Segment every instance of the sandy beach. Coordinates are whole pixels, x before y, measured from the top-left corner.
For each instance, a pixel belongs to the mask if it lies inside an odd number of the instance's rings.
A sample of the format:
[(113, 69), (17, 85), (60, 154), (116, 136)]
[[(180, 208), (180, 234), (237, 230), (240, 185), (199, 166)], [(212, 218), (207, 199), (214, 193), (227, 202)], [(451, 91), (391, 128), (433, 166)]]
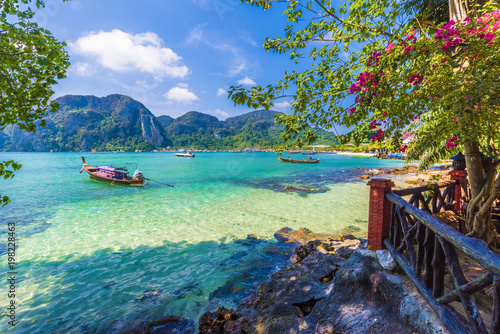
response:
[(342, 155), (356, 156), (369, 157), (374, 157), (377, 155), (374, 153), (356, 152), (344, 151), (337, 151), (337, 154)]

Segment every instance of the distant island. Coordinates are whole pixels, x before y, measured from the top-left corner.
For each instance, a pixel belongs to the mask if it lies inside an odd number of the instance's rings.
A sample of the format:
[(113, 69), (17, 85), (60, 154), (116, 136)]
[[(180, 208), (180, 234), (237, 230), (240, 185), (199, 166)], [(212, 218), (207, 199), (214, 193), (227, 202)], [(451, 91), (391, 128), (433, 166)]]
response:
[[(47, 126), (39, 129), (35, 134), (19, 130), (16, 126), (9, 126), (0, 133), (0, 151), (114, 151), (121, 150), (125, 151), (142, 150), (146, 151), (165, 148), (185, 147), (203, 150), (223, 150), (256, 147), (263, 149), (277, 147), (281, 142), (281, 134), (284, 130), (284, 126), (275, 124), (276, 111), (257, 110), (221, 121), (213, 116), (195, 111), (190, 111), (175, 119), (166, 115), (156, 117), (141, 103), (125, 95), (115, 94), (100, 98), (93, 96), (67, 95), (56, 99), (60, 106), (60, 110), (45, 117)], [(338, 141), (333, 133), (318, 129), (318, 137), (317, 144), (330, 145)]]

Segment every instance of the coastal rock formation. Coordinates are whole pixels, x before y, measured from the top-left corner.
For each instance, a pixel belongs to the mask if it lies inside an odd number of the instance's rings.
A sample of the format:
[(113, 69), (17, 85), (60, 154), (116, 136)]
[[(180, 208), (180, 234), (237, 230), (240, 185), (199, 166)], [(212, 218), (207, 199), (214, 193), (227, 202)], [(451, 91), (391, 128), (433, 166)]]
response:
[(90, 96), (68, 95), (56, 99), (60, 106), (60, 110), (54, 113), (50, 113), (45, 119), (46, 127), (38, 129), (37, 133), (28, 133), (13, 126), (7, 127), (0, 135), (0, 142), (2, 150), (19, 151), (47, 151), (51, 149), (58, 151), (88, 151), (92, 149), (101, 150), (116, 150), (121, 148), (129, 149), (133, 146), (145, 149), (152, 149), (158, 146), (167, 146), (172, 144), (166, 134), (163, 127), (153, 114), (141, 103), (127, 96), (115, 94), (101, 98)]
[[(376, 253), (360, 248), (366, 242), (349, 235), (337, 237), (321, 235), (313, 237), (314, 233), (306, 229), (295, 231), (285, 227), (274, 235), (278, 240), (296, 245), (290, 260), (295, 263), (276, 272), (261, 284), (256, 294), (240, 303), (235, 312), (219, 308), (215, 313), (207, 313), (202, 317), (204, 325), (210, 321), (216, 325), (201, 328), (201, 318), (199, 333), (266, 333), (270, 334), (295, 333), (332, 333), (447, 333), (431, 310), (406, 278), (385, 270), (380, 263)], [(379, 254), (384, 257), (383, 263), (397, 271), (385, 252)]]

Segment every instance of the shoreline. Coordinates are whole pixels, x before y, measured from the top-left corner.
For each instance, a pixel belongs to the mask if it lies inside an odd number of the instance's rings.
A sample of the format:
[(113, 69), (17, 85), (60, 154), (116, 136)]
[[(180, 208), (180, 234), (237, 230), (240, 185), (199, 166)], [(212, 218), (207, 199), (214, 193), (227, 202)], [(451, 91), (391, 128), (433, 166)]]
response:
[(357, 152), (343, 151), (337, 151), (337, 154), (340, 155), (353, 156), (370, 157), (376, 157), (376, 154), (374, 153)]

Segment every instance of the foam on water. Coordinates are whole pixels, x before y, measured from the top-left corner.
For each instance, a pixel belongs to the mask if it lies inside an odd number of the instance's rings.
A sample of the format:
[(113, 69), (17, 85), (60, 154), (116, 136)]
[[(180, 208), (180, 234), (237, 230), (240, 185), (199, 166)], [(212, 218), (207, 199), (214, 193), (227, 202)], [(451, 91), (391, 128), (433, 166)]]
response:
[[(74, 333), (91, 332), (118, 332), (137, 321), (153, 321), (168, 315), (183, 316), (195, 320), (210, 306), (221, 305), (234, 306), (249, 289), (255, 288), (255, 282), (285, 263), (288, 246), (277, 244), (272, 235), (284, 225), (294, 229), (305, 227), (317, 233), (352, 233), (362, 237), (367, 231), (368, 188), (354, 167), (375, 168), (400, 166), (403, 162), (318, 154), (322, 162), (318, 165), (277, 164), (276, 155), (264, 153), (233, 154), (229, 153), (198, 153), (194, 159), (178, 158), (168, 153), (86, 154), (87, 162), (92, 165), (122, 165), (126, 162), (135, 162), (146, 177), (175, 185), (173, 189), (152, 182), (143, 188), (115, 186), (90, 180), (78, 172), (81, 167), (80, 153), (0, 153), (0, 160), (14, 159), (24, 166), (14, 179), (1, 182), (2, 194), (8, 194), (13, 202), (0, 210), (5, 222), (16, 222), (18, 289), (17, 300), (19, 306), (17, 315), (20, 325), (11, 330), (4, 320), (0, 325), (0, 331), (9, 330), (19, 333), (54, 332)], [(7, 260), (4, 249), (0, 261), (0, 274), (6, 275)], [(5, 245), (7, 238), (4, 222), (1, 243)], [(6, 299), (2, 297), (0, 304), (5, 317)], [(0, 293), (5, 297), (7, 285), (1, 284)], [(248, 234), (258, 235), (259, 240), (247, 239)]]

